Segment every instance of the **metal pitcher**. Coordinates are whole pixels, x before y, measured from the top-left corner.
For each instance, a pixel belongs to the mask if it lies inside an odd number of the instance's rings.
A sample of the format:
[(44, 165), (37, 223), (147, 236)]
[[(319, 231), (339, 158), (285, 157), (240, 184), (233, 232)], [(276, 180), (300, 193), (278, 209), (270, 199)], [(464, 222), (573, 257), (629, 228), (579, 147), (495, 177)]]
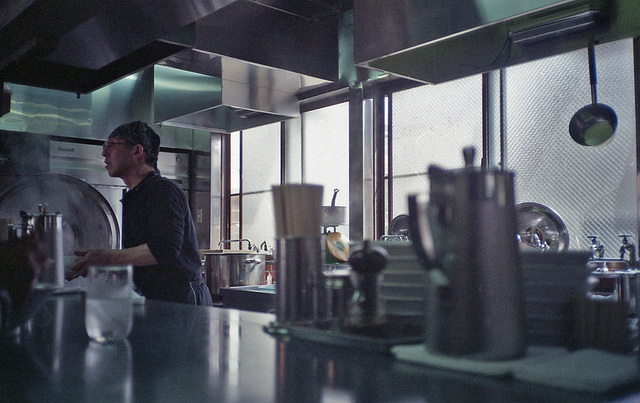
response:
[(429, 166), (430, 194), (428, 203), (420, 202), (415, 194), (409, 197), (410, 232), (414, 247), (424, 267), (428, 272), (428, 306), (426, 344), (432, 352), (485, 360), (505, 360), (520, 357), (526, 352), (524, 304), (516, 231), (517, 225), (514, 201), (513, 173), (473, 167), (474, 148), (465, 148), (463, 153), (466, 167), (462, 169), (446, 170), (433, 166)]
[(38, 284), (43, 287), (60, 288), (64, 286), (64, 239), (63, 218), (62, 214), (58, 212), (53, 213), (47, 212), (47, 204), (38, 204), (39, 212), (36, 214), (30, 214), (25, 211), (20, 211), (21, 224), (12, 226), (9, 231), (9, 238), (18, 239), (28, 236), (33, 233), (37, 233), (38, 238), (44, 245), (48, 259), (48, 263), (39, 274)]

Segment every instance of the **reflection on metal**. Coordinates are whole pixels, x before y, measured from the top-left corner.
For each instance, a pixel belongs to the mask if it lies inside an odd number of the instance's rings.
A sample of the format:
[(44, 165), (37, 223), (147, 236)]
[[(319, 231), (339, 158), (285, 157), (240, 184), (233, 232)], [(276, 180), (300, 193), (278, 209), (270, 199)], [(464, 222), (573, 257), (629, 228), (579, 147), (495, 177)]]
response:
[[(152, 121), (152, 111), (153, 71), (145, 71), (130, 76), (79, 98), (67, 92), (14, 84), (5, 84), (12, 93), (11, 111), (0, 118), (0, 129), (77, 138), (94, 138), (104, 140), (113, 129), (124, 122), (135, 120)], [(163, 136), (163, 146), (167, 145)]]
[(635, 0), (541, 0), (524, 2), (476, 0), (459, 0), (443, 2), (432, 2), (427, 6), (421, 1), (388, 2), (383, 0), (354, 0), (355, 64), (428, 83), (438, 83), (493, 70), (586, 47), (592, 37), (598, 44), (640, 35), (640, 4)]
[(166, 61), (164, 66), (158, 65), (154, 67), (154, 99), (155, 123), (165, 125), (199, 129), (206, 128), (215, 131), (228, 133), (283, 120), (299, 115), (299, 103), (295, 94), (301, 87), (301, 78), (299, 74), (255, 65), (228, 58), (205, 54), (194, 51), (188, 51)]
[[(228, 57), (278, 69), (299, 73), (303, 75), (330, 81), (338, 81), (338, 27), (343, 9), (349, 9), (351, 1), (337, 0), (241, 0), (233, 1), (225, 0), (228, 5), (196, 21), (196, 40), (195, 49), (204, 52)], [(216, 0), (221, 4), (223, 0)]]
[[(17, 4), (0, 6), (0, 15), (9, 15), (0, 29), (0, 43), (11, 45), (0, 48), (0, 81), (80, 93), (87, 93), (149, 66), (179, 51), (193, 46), (195, 35), (194, 21), (201, 16), (196, 10), (209, 10), (202, 7), (191, 7), (203, 1), (170, 0), (156, 1), (139, 0), (108, 2), (92, 0), (80, 2), (67, 0), (55, 2), (43, 0), (28, 1), (24, 0)], [(162, 7), (173, 9), (171, 13), (163, 12)]]
[(338, 75), (338, 24), (344, 7), (342, 0), (124, 0), (108, 2), (96, 0), (75, 1), (17, 0), (0, 4), (0, 80), (17, 84), (68, 91), (79, 94), (87, 93), (153, 65), (183, 50), (196, 47), (201, 51), (233, 58), (328, 80), (336, 80)]

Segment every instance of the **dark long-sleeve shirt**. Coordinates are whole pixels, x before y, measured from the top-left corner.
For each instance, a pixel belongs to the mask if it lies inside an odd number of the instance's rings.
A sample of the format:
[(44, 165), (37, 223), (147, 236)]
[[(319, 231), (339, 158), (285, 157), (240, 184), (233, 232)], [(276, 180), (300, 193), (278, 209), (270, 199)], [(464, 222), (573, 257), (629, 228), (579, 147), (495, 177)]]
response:
[(202, 284), (201, 263), (195, 228), (185, 194), (178, 185), (152, 171), (136, 186), (125, 194), (122, 200), (123, 206), (123, 248), (139, 246), (146, 243), (159, 264), (151, 266), (138, 266), (134, 268), (134, 282), (141, 293), (149, 298), (180, 302), (191, 302), (188, 296), (190, 291)]

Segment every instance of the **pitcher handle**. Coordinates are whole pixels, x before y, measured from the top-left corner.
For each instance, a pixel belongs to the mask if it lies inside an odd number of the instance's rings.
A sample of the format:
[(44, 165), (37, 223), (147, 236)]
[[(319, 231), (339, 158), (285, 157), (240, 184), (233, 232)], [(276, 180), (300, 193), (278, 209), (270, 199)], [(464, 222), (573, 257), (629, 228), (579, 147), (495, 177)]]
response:
[(425, 269), (432, 269), (436, 265), (437, 257), (433, 235), (431, 231), (428, 215), (426, 211), (426, 203), (418, 201), (418, 195), (408, 195), (409, 226), (410, 228), (410, 237), (412, 241), (413, 248), (422, 264)]

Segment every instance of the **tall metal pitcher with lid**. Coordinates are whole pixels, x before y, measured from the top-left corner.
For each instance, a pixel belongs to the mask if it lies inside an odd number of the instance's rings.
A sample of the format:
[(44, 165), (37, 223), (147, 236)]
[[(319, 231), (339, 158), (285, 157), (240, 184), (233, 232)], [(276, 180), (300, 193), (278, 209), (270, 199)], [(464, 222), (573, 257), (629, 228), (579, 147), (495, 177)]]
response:
[(408, 197), (412, 244), (428, 273), (429, 302), (426, 344), (432, 352), (485, 360), (504, 360), (522, 356), (526, 350), (523, 294), (516, 231), (516, 219), (512, 172), (473, 168), (474, 148), (466, 148), (464, 152), (465, 168), (456, 170), (446, 170), (433, 166), (429, 167), (430, 190), (428, 203), (420, 202), (416, 195)]
[(43, 271), (39, 275), (38, 284), (45, 287), (59, 288), (64, 286), (64, 270), (63, 219), (62, 214), (48, 212), (46, 204), (39, 204), (39, 213), (31, 215), (24, 211), (19, 212), (23, 221), (23, 227), (26, 228), (25, 235), (35, 231), (42, 242), (46, 250), (47, 256), (49, 260)]

